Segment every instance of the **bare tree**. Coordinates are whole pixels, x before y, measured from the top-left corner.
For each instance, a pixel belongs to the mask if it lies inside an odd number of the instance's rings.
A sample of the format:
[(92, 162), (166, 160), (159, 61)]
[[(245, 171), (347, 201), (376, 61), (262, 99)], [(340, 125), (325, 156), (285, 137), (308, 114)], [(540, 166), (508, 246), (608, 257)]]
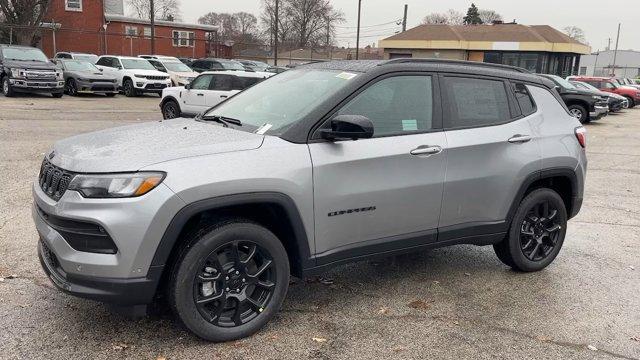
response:
[(564, 28), (563, 29), (564, 33), (573, 39), (581, 43), (586, 44), (586, 39), (584, 31), (580, 28), (575, 26), (568, 26)]
[(449, 20), (446, 14), (438, 13), (431, 13), (433, 14), (429, 14), (423, 18), (422, 23), (423, 24), (448, 24), (448, 20)]
[[(154, 11), (156, 19), (165, 20), (177, 20), (181, 17), (179, 0), (154, 0)], [(150, 19), (150, 0), (128, 0), (127, 3), (131, 10), (132, 16), (142, 19)]]
[(449, 9), (446, 13), (435, 13), (429, 14), (423, 18), (422, 24), (437, 24), (458, 25), (462, 25), (464, 22), (464, 15), (460, 12), (453, 9)]
[(254, 40), (257, 36), (258, 31), (257, 27), (258, 23), (257, 17), (252, 14), (245, 12), (239, 12), (232, 15), (237, 19), (237, 35), (240, 39), (240, 41), (250, 41)]
[(2, 13), (4, 21), (9, 24), (25, 26), (28, 27), (13, 32), (18, 44), (35, 46), (36, 40), (37, 27), (41, 24), (49, 6), (51, 0), (0, 0), (0, 12)]
[[(280, 0), (279, 32), (278, 36), (280, 42), (291, 47), (305, 47), (312, 46), (327, 45), (326, 37), (329, 35), (329, 43), (335, 38), (335, 26), (344, 22), (344, 14), (332, 6), (329, 0)], [(275, 14), (274, 0), (263, 0), (263, 12), (260, 18), (263, 25), (267, 30), (266, 35), (272, 34), (274, 30)]]
[(201, 16), (198, 20), (199, 23), (204, 24), (215, 25), (220, 27), (218, 33), (221, 41), (228, 40), (233, 40), (238, 42), (251, 43), (255, 43), (259, 42), (259, 38), (258, 21), (256, 17), (250, 13), (242, 12), (230, 14), (231, 13), (219, 13), (211, 12)]
[(502, 15), (493, 10), (487, 9), (481, 9), (477, 12), (480, 18), (484, 24), (491, 24), (494, 22), (499, 21), (503, 21), (503, 19)]

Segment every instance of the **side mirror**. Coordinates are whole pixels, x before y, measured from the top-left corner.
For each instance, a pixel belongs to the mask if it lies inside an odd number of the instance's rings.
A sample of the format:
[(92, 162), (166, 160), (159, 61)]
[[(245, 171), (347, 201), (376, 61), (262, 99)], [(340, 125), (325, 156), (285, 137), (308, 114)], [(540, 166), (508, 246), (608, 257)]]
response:
[(190, 90), (192, 88), (191, 83), (188, 83), (184, 85), (184, 87), (186, 90)]
[(563, 92), (563, 88), (559, 86), (556, 86), (554, 87), (555, 89), (558, 93), (562, 93)]
[(363, 138), (371, 138), (374, 133), (374, 129), (373, 124), (367, 117), (359, 115), (340, 115), (330, 120), (331, 129), (321, 129), (320, 134), (322, 138), (331, 141), (339, 139), (348, 139), (355, 140)]
[(102, 72), (105, 70), (103, 68), (99, 68), (99, 71)]
[(121, 70), (123, 69), (123, 67), (119, 65), (118, 66), (117, 64), (116, 69)]

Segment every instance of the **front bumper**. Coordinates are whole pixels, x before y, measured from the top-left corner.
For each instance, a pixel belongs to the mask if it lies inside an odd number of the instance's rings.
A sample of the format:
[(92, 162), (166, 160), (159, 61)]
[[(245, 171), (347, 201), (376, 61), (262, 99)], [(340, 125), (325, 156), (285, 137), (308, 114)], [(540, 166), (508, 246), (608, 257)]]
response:
[(163, 80), (153, 80), (138, 78), (133, 78), (134, 87), (140, 92), (148, 92), (161, 93), (164, 88), (171, 87), (171, 79)]
[(592, 120), (597, 120), (603, 117), (608, 115), (609, 110), (609, 106), (594, 106), (594, 110), (589, 113), (591, 121)]
[(15, 91), (32, 92), (60, 92), (64, 90), (64, 81), (57, 81), (35, 80), (15, 78), (12, 78), (8, 80)]
[(118, 91), (117, 87), (117, 83), (112, 82), (98, 81), (77, 81), (78, 91), (80, 93), (117, 93)]

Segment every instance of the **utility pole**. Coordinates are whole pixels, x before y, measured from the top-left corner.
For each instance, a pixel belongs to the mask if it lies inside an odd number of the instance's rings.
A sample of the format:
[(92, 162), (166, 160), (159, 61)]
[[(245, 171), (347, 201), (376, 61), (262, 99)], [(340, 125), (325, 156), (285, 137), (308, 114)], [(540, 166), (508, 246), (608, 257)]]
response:
[(274, 44), (274, 65), (277, 66), (278, 64), (278, 31), (279, 25), (278, 27), (279, 21), (279, 0), (275, 0), (275, 23)]
[(609, 38), (608, 39), (608, 44), (606, 49), (608, 52), (611, 48), (611, 40), (613, 39)]
[(614, 55), (612, 73), (612, 75), (615, 76), (616, 67), (617, 55), (619, 40), (621, 24), (619, 22), (618, 28), (616, 40)]
[(331, 33), (330, 28), (331, 30), (330, 24), (331, 20), (328, 18), (326, 18), (327, 27), (326, 30), (326, 47), (327, 57), (330, 61), (331, 59), (331, 50), (330, 37)]
[(150, 28), (151, 48), (151, 53), (152, 55), (156, 54), (155, 49), (155, 15), (154, 0), (150, 0)]
[(402, 32), (405, 32), (407, 27), (407, 22), (408, 8), (408, 4), (405, 4), (404, 7), (404, 13), (402, 25)]
[(356, 55), (355, 57), (357, 61), (359, 58), (359, 48), (360, 34), (361, 14), (361, 4), (362, 0), (358, 0), (358, 9), (357, 26), (357, 30), (356, 49)]

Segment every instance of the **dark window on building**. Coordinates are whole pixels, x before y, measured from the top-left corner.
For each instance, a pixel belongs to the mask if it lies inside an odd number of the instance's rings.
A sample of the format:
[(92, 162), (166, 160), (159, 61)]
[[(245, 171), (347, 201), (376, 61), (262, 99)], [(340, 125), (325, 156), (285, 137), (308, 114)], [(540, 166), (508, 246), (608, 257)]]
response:
[(484, 57), (484, 62), (498, 64), (502, 64), (502, 60), (501, 53), (497, 52), (485, 52)]
[(587, 67), (580, 67), (579, 71), (579, 75), (584, 75), (582, 76), (586, 75), (587, 71)]
[(446, 91), (450, 105), (450, 116), (445, 118), (449, 123), (445, 123), (445, 127), (452, 128), (463, 128), (470, 127), (489, 126), (507, 122), (511, 117), (505, 85), (502, 81), (472, 78), (454, 77), (446, 77), (445, 82)]
[(515, 96), (517, 101), (519, 105), (523, 116), (527, 116), (532, 114), (536, 111), (536, 107), (532, 98), (525, 84), (519, 83), (513, 84)]
[(425, 76), (398, 76), (384, 79), (375, 83), (359, 94), (340, 110), (337, 115), (360, 115), (365, 116), (371, 120), (374, 126), (374, 136), (384, 136), (428, 130), (432, 129), (433, 98), (431, 77)]

